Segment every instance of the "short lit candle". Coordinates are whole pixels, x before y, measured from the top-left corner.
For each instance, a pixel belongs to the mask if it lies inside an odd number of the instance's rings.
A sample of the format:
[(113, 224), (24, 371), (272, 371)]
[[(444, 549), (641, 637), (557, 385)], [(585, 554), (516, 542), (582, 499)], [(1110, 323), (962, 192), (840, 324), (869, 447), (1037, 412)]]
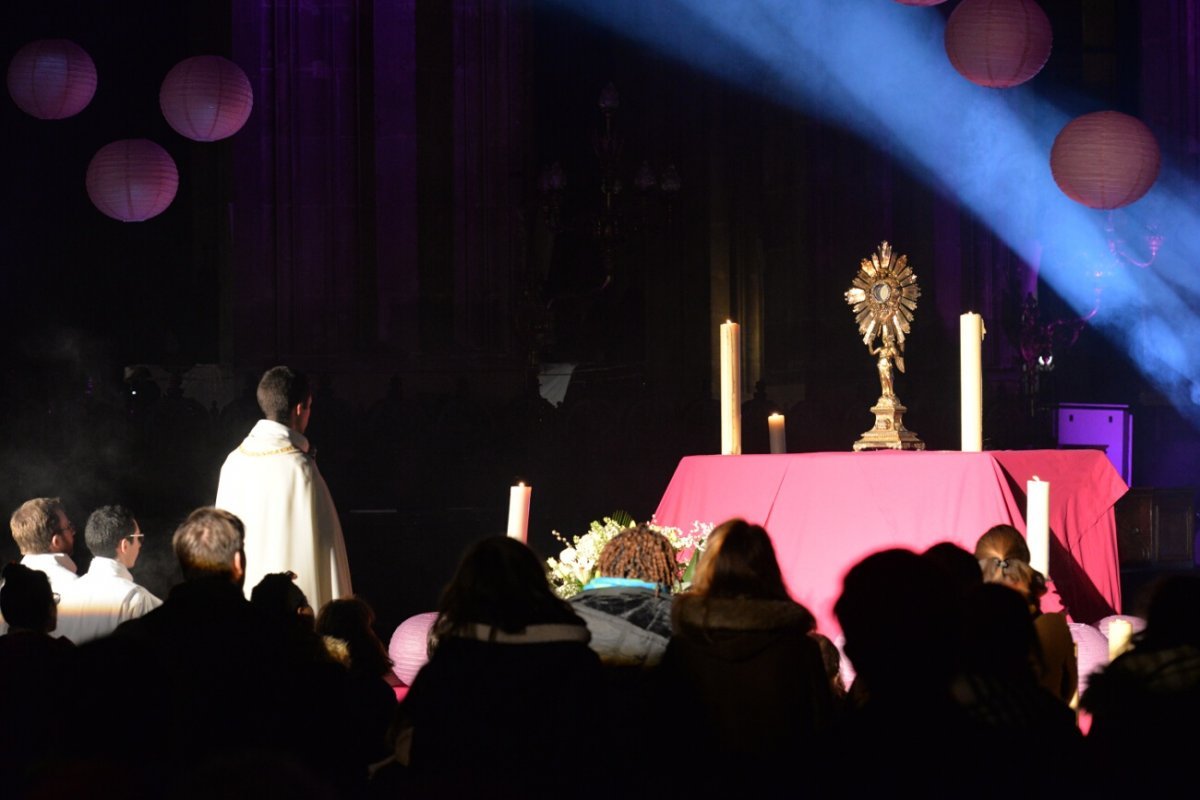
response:
[(1032, 480), (1027, 481), (1026, 516), (1026, 533), (1027, 545), (1030, 552), (1030, 566), (1048, 577), (1049, 527), (1049, 500), (1050, 482), (1041, 481), (1035, 474)]
[(728, 320), (720, 326), (721, 412), (722, 455), (741, 454), (741, 403), (740, 338), (739, 325)]
[(784, 415), (777, 413), (772, 413), (768, 418), (770, 449), (771, 454), (782, 454), (787, 452), (786, 444), (785, 421)]
[(969, 312), (960, 316), (960, 371), (961, 393), (961, 451), (966, 452), (982, 452), (982, 389), (981, 344), (985, 332), (981, 315)]
[(527, 544), (528, 522), (532, 488), (521, 482), (511, 488), (507, 532), (507, 536), (518, 539)]
[(1109, 660), (1114, 660), (1128, 650), (1132, 633), (1132, 624), (1127, 620), (1115, 619), (1110, 621), (1108, 628)]

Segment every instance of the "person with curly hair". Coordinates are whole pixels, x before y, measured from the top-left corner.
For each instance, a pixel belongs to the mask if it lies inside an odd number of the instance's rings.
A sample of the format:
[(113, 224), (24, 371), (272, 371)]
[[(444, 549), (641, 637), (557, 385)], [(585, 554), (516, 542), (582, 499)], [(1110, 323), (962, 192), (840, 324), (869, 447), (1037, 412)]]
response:
[(606, 665), (650, 667), (660, 663), (670, 637), (671, 589), (677, 578), (678, 567), (674, 548), (664, 535), (644, 524), (624, 530), (607, 543), (597, 561), (598, 576), (583, 587), (583, 591), (571, 598), (572, 608), (586, 623), (592, 635), (591, 646)]

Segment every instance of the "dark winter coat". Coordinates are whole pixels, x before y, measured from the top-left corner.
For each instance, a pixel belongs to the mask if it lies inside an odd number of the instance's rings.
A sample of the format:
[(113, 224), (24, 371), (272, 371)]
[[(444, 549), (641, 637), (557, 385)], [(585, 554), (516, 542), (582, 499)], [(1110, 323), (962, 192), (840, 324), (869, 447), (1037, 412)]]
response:
[(664, 657), (661, 672), (685, 710), (685, 724), (695, 725), (698, 733), (711, 741), (714, 750), (752, 759), (770, 759), (808, 745), (831, 724), (833, 700), (818, 644), (808, 635), (814, 626), (813, 616), (803, 606), (789, 601), (713, 598), (683, 594), (673, 600), (673, 634)]
[(667, 594), (640, 587), (611, 587), (585, 590), (571, 598), (572, 609), (585, 621), (592, 636), (591, 646), (605, 664), (619, 666), (654, 666), (662, 660), (671, 632), (671, 596)]

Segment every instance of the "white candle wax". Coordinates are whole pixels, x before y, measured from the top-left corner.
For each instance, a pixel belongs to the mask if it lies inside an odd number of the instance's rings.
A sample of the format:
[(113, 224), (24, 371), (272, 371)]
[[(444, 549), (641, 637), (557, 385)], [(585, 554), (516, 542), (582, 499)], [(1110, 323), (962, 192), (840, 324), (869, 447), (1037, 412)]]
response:
[(1132, 624), (1127, 620), (1115, 619), (1110, 621), (1108, 630), (1109, 660), (1112, 661), (1129, 649), (1130, 639), (1132, 635)]
[(775, 454), (782, 454), (787, 452), (786, 444), (785, 417), (781, 414), (776, 413), (769, 415), (768, 420), (770, 443), (770, 453)]
[(522, 482), (510, 488), (510, 499), (507, 530), (507, 536), (518, 539), (527, 544), (528, 522), (532, 487), (527, 486)]
[(960, 374), (961, 396), (961, 451), (966, 452), (980, 452), (982, 448), (982, 390), (981, 345), (984, 334), (983, 321), (979, 314), (968, 312), (960, 316)]
[(1042, 481), (1035, 475), (1033, 479), (1027, 482), (1026, 522), (1026, 537), (1030, 555), (1030, 566), (1048, 577), (1049, 525), (1049, 482)]
[(721, 412), (721, 427), (722, 447), (721, 451), (722, 455), (741, 454), (741, 409), (740, 334), (738, 324), (728, 321), (720, 326)]

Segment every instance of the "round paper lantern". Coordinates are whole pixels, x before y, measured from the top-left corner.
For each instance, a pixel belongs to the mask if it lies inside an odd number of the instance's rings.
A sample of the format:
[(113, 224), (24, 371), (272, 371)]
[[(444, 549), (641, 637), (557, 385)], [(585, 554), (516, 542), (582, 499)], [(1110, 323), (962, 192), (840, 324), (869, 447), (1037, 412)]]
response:
[(72, 41), (61, 39), (46, 39), (30, 42), (19, 49), (10, 63), (7, 75), (7, 84), (9, 92), (17, 106), (30, 115), (40, 119), (61, 119), (73, 116), (83, 110), (94, 96), (97, 84), (96, 67), (86, 51)]
[(1108, 642), (1106, 636), (1093, 626), (1081, 623), (1069, 623), (1069, 628), (1077, 650), (1078, 692), (1082, 696), (1085, 692), (1090, 674), (1108, 665)]
[(145, 139), (128, 139), (115, 141), (101, 148), (89, 163), (86, 176), (87, 193), (95, 206), (104, 214), (115, 219), (128, 222), (146, 220), (163, 212), (174, 199), (178, 186), (178, 173), (174, 161), (160, 145)]
[(172, 128), (182, 135), (195, 141), (210, 142), (226, 138), (239, 131), (249, 117), (253, 104), (253, 93), (249, 80), (241, 68), (231, 61), (220, 56), (206, 55), (185, 59), (174, 66), (163, 81), (160, 91), (160, 107), (165, 118)]
[(1050, 166), (1055, 182), (1068, 197), (1088, 207), (1099, 209), (1115, 209), (1139, 200), (1151, 187), (1157, 178), (1160, 165), (1160, 151), (1154, 135), (1144, 123), (1134, 117), (1113, 111), (1103, 111), (1084, 115), (1068, 123), (1057, 136), (1051, 149)]
[(1034, 0), (965, 0), (950, 14), (944, 33), (944, 45), (950, 61), (956, 70), (970, 81), (986, 87), (1005, 88), (1022, 84), (1037, 74), (1049, 58), (1052, 44), (1052, 33), (1050, 23), (1044, 12)]
[(393, 664), (393, 674), (406, 685), (411, 685), (417, 674), (428, 660), (428, 634), (438, 615), (434, 612), (427, 612), (410, 617), (398, 626), (390, 640), (388, 651)]

